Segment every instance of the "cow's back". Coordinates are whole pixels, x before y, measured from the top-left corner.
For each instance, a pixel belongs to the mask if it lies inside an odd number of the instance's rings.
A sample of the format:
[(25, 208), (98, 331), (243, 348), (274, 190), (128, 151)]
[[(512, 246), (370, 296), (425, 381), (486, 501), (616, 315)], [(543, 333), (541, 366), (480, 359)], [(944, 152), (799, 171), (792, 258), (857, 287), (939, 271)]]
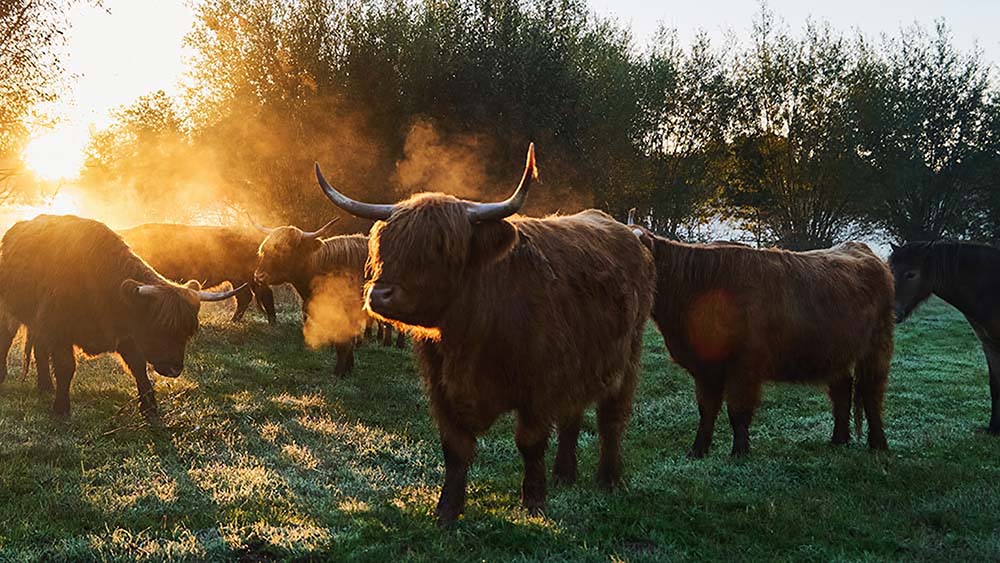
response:
[(148, 269), (132, 253), (120, 237), (101, 223), (72, 216), (50, 216), (42, 215), (33, 220), (19, 222), (6, 232), (0, 245), (0, 299), (14, 317), (53, 340), (74, 342), (93, 354), (106, 351), (115, 345), (116, 333), (121, 321), (120, 300), (121, 283), (127, 278), (148, 276)]
[(257, 249), (261, 238), (256, 232), (236, 227), (204, 226), (152, 223), (121, 231), (121, 235), (135, 252), (165, 277), (176, 282), (195, 280), (210, 286), (229, 281), (237, 285), (251, 279), (256, 259)]
[[(883, 261), (861, 243), (847, 243), (830, 249), (802, 252), (729, 248), (724, 251), (744, 256), (728, 262), (732, 271), (720, 287), (724, 295), (731, 296), (737, 312), (733, 316), (733, 352), (742, 368), (764, 372), (767, 379), (804, 380), (826, 377), (830, 373), (848, 369), (867, 352), (878, 331), (891, 330), (893, 285), (891, 274)], [(671, 279), (660, 279), (661, 286), (671, 284)]]

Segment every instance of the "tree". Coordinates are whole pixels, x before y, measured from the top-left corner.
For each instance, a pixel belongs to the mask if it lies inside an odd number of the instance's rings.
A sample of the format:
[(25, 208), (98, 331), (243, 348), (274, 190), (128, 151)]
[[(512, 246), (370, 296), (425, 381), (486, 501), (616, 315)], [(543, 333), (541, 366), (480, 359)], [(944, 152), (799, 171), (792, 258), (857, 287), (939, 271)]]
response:
[(881, 54), (872, 54), (865, 89), (869, 92), (871, 108), (859, 121), (863, 134), (862, 153), (873, 168), (873, 186), (879, 197), (871, 213), (895, 241), (931, 240), (947, 236), (969, 236), (982, 218), (978, 213), (985, 189), (995, 188), (995, 180), (983, 171), (997, 159), (996, 138), (991, 132), (991, 114), (997, 106), (989, 104), (990, 70), (979, 51), (964, 53), (954, 48), (948, 27), (940, 21), (932, 33), (915, 26), (882, 43)]
[(15, 158), (22, 148), (28, 133), (28, 119), (32, 110), (40, 103), (53, 99), (63, 70), (59, 53), (64, 37), (64, 31), (68, 26), (67, 14), (74, 1), (46, 0), (6, 0), (0, 4), (0, 201), (9, 196), (12, 185), (9, 181), (18, 173), (18, 165)]
[(727, 138), (735, 102), (735, 90), (727, 65), (728, 52), (716, 53), (706, 35), (700, 35), (686, 53), (678, 43), (675, 31), (661, 30), (649, 55), (642, 63), (641, 98), (643, 112), (642, 135), (638, 142), (645, 156), (646, 179), (633, 199), (650, 227), (672, 238), (692, 238), (698, 224), (706, 222), (712, 213), (711, 206), (722, 182), (721, 169), (727, 150)]
[(866, 167), (856, 150), (855, 108), (851, 104), (856, 68), (850, 45), (828, 27), (807, 22), (804, 35), (799, 40), (776, 28), (774, 16), (764, 7), (754, 29), (752, 47), (741, 56), (735, 68), (740, 107), (733, 127), (727, 186), (722, 199), (723, 209), (744, 228), (757, 233), (761, 241), (796, 250), (826, 247), (862, 232), (866, 191)]

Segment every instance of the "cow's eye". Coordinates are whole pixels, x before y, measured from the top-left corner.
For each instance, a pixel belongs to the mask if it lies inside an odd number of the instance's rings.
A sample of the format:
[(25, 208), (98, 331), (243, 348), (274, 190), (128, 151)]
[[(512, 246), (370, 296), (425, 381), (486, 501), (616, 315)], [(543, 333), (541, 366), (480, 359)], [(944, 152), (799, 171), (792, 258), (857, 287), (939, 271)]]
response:
[(910, 280), (914, 280), (917, 276), (917, 272), (915, 271), (907, 271), (905, 275), (905, 279)]

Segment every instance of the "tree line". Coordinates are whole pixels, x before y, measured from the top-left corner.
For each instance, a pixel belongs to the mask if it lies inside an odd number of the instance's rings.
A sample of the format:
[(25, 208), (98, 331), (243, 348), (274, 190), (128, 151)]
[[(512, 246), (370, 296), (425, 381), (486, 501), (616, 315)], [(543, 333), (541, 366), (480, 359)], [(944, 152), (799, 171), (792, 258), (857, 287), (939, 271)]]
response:
[(684, 45), (675, 31), (664, 28), (646, 48), (637, 47), (627, 28), (595, 16), (583, 0), (376, 0), (303, 0), (277, 3), (264, 0), (203, 0), (196, 5), (196, 24), (186, 40), (194, 53), (185, 92), (175, 98), (156, 92), (117, 112), (115, 125), (93, 137), (81, 182), (110, 197), (130, 197), (151, 215), (192, 212), (209, 203), (225, 202), (250, 210), (264, 221), (321, 223), (329, 213), (310, 173), (318, 158), (327, 176), (349, 194), (375, 201), (392, 201), (418, 190), (439, 190), (477, 199), (503, 198), (516, 180), (528, 141), (536, 142), (543, 182), (526, 211), (532, 214), (599, 206), (623, 218), (631, 206), (651, 228), (673, 238), (694, 239), (716, 236), (720, 225), (735, 227), (753, 242), (799, 249), (824, 247), (849, 238), (877, 235), (896, 241), (953, 237), (1000, 241), (1000, 94), (982, 52), (958, 49), (943, 21), (930, 29), (915, 25), (879, 39), (841, 32), (814, 20), (793, 31), (764, 5), (745, 40), (714, 42), (705, 34)]

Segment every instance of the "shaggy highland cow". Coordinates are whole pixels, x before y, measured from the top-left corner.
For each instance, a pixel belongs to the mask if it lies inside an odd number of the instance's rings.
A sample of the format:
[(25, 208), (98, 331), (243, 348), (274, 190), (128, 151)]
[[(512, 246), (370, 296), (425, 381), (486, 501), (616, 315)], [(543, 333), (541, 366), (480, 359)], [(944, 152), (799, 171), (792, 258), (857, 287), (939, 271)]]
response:
[(596, 402), (600, 451), (597, 481), (604, 488), (614, 487), (622, 481), (621, 438), (629, 418), (638, 375), (642, 333), (653, 300), (654, 270), (651, 257), (628, 228), (601, 211), (589, 210), (574, 215), (539, 219), (512, 216), (522, 206), (536, 173), (534, 151), (531, 147), (520, 186), (508, 200), (498, 203), (475, 203), (439, 193), (421, 193), (394, 205), (365, 204), (348, 198), (329, 186), (316, 166), (317, 178), (329, 198), (342, 209), (360, 217), (377, 220), (370, 234), (366, 306), (379, 316), (411, 332), (445, 456), (445, 480), (435, 514), (442, 525), (457, 519), (465, 507), (467, 473), (475, 451), (475, 442), (504, 412), (516, 412), (515, 442), (525, 464), (520, 500), (530, 512), (542, 510), (546, 495), (545, 454), (552, 425), (558, 426), (559, 438), (553, 476), (557, 482), (572, 483), (577, 479), (577, 439), (584, 409)]
[(183, 369), (185, 346), (197, 329), (200, 301), (218, 301), (230, 298), (243, 287), (221, 293), (202, 292), (196, 280), (180, 286), (167, 280), (131, 251), (120, 237), (100, 222), (71, 216), (41, 215), (32, 220), (18, 222), (6, 232), (0, 244), (0, 308), (6, 311), (6, 320), (0, 324), (0, 350), (8, 350), (19, 325), (26, 325), (35, 345), (37, 358), (51, 358), (56, 378), (54, 412), (64, 417), (70, 412), (69, 389), (76, 366), (74, 347), (89, 355), (118, 353), (136, 381), (141, 412), (148, 416), (157, 414), (153, 387), (147, 376), (147, 361), (159, 373), (168, 377), (178, 377)]
[(341, 377), (353, 370), (355, 341), (367, 325), (369, 317), (363, 308), (363, 283), (368, 241), (364, 235), (345, 235), (324, 238), (336, 221), (335, 219), (317, 231), (304, 232), (293, 225), (268, 229), (269, 234), (260, 245), (254, 277), (258, 284), (276, 285), (290, 283), (302, 299), (304, 333), (307, 343), (316, 346), (333, 342), (338, 353), (334, 376)]
[(796, 252), (775, 249), (759, 250), (735, 244), (684, 244), (656, 236), (643, 228), (633, 225), (634, 232), (653, 253), (657, 271), (657, 288), (653, 316), (672, 358), (694, 376), (700, 421), (689, 456), (699, 458), (709, 453), (715, 422), (725, 396), (733, 437), (732, 455), (739, 456), (749, 453), (749, 425), (759, 402), (762, 382), (775, 381), (827, 384), (834, 414), (833, 444), (848, 443), (853, 382), (856, 429), (860, 433), (860, 408), (868, 418), (868, 447), (886, 450), (881, 408), (893, 347), (893, 285), (889, 269), (865, 244), (849, 242), (828, 250)]

